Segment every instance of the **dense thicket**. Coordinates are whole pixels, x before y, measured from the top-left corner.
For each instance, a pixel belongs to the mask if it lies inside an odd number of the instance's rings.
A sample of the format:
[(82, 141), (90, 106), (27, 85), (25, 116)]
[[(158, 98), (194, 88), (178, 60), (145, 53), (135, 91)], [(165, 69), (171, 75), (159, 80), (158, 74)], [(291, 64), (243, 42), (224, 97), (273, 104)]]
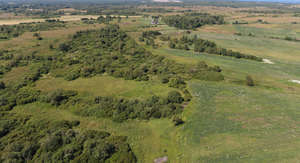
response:
[[(122, 121), (135, 118), (144, 119), (164, 117), (170, 117), (181, 112), (183, 99), (187, 102), (191, 99), (191, 95), (187, 90), (185, 81), (190, 79), (217, 80), (223, 80), (223, 76), (219, 72), (221, 71), (219, 67), (209, 67), (204, 61), (196, 65), (188, 66), (176, 63), (163, 57), (154, 55), (148, 52), (140, 46), (116, 25), (110, 25), (99, 30), (94, 30), (82, 31), (75, 34), (71, 40), (59, 46), (60, 53), (51, 57), (35, 56), (21, 56), (11, 59), (16, 61), (11, 64), (6, 65), (4, 73), (15, 67), (29, 64), (30, 70), (24, 77), (6, 88), (0, 90), (0, 103), (2, 111), (10, 110), (17, 105), (21, 105), (38, 101), (49, 103), (55, 106), (73, 104), (85, 106), (84, 111), (80, 110), (74, 112), (88, 116), (95, 116), (110, 117), (117, 121)], [(43, 75), (49, 73), (56, 77), (63, 77), (67, 80), (73, 80), (79, 77), (90, 77), (99, 74), (105, 73), (112, 76), (123, 78), (127, 80), (147, 81), (154, 76), (160, 78), (163, 84), (168, 84), (169, 87), (177, 88), (181, 90), (180, 92), (170, 92), (169, 97), (160, 97), (154, 96), (149, 99), (141, 100), (116, 99), (109, 97), (99, 97), (96, 103), (94, 99), (84, 100), (78, 97), (76, 92), (59, 90), (45, 94), (31, 88), (31, 85)]]
[(158, 31), (144, 31), (143, 33), (142, 31), (142, 35), (143, 36), (139, 37), (139, 41), (144, 42), (147, 44), (145, 45), (150, 45), (155, 48), (158, 46), (156, 45), (154, 40), (158, 37), (157, 36), (163, 35)]
[(167, 25), (181, 29), (194, 29), (202, 26), (208, 24), (224, 24), (225, 22), (223, 17), (222, 16), (218, 16), (212, 15), (205, 13), (189, 13), (191, 14), (179, 15), (175, 15), (167, 16), (163, 17), (163, 20)]
[(80, 123), (79, 121), (52, 121), (31, 119), (31, 116), (20, 116), (10, 113), (4, 113), (0, 112), (0, 162), (66, 162), (126, 162), (131, 163), (136, 162), (135, 156), (131, 150), (130, 146), (126, 142), (126, 137), (112, 136), (109, 133), (101, 131), (85, 130), (74, 130)]
[[(193, 78), (197, 79), (214, 80), (222, 80), (223, 76), (219, 73), (221, 68), (209, 67), (204, 63), (205, 66), (187, 66), (173, 62), (163, 57), (154, 55), (148, 52), (140, 46), (116, 25), (112, 25), (98, 30), (92, 30), (77, 32), (73, 37), (71, 41), (61, 44), (60, 49), (65, 55), (63, 62), (67, 62), (67, 66), (63, 70), (70, 69), (70, 71), (65, 71), (62, 73), (56, 73), (55, 76), (63, 76), (67, 80), (73, 80), (79, 77), (90, 77), (99, 74), (105, 73), (115, 77), (123, 78), (127, 80), (148, 81), (153, 75), (163, 79), (162, 83), (167, 84), (171, 87), (182, 89), (183, 96), (179, 93), (170, 92), (170, 94), (167, 98), (154, 96), (149, 99), (143, 100), (137, 100), (117, 99), (109, 97), (98, 97), (96, 102), (86, 102), (83, 110), (78, 110), (75, 112), (81, 115), (92, 116), (111, 117), (117, 121), (122, 121), (135, 118), (144, 119), (166, 117), (170, 117), (181, 112), (182, 108), (181, 104), (184, 100), (189, 101), (191, 97), (190, 93), (186, 89), (186, 80)], [(151, 31), (142, 33), (144, 37), (155, 37), (161, 33)]]
[(185, 99), (182, 96), (179, 92), (175, 91), (173, 92), (169, 92), (169, 95), (166, 97), (153, 96), (149, 98), (144, 100), (140, 100), (136, 99), (134, 100), (124, 99), (109, 97), (96, 97), (93, 102), (85, 103), (84, 109), (76, 110), (75, 113), (81, 115), (85, 116), (108, 117), (112, 118), (115, 122), (122, 122), (129, 119), (139, 119), (148, 120), (151, 118), (164, 118), (168, 117), (169, 118), (182, 112), (184, 107), (181, 105)]
[[(212, 70), (209, 67), (205, 69), (199, 69), (195, 66), (189, 66), (177, 63), (162, 56), (157, 56), (150, 53), (140, 46), (124, 32), (120, 30), (118, 26), (114, 25), (109, 25), (111, 26), (97, 30), (81, 31), (74, 35), (71, 41), (61, 44), (61, 49), (66, 55), (62, 61), (67, 63), (68, 67), (72, 67), (72, 72), (68, 71), (65, 71), (66, 74), (56, 74), (71, 80), (79, 76), (88, 77), (93, 75), (106, 73), (115, 77), (121, 77), (130, 80), (149, 80), (149, 77), (156, 75), (163, 77), (171, 78), (179, 76), (183, 77), (185, 80), (193, 78), (208, 80), (222, 80), (223, 78), (221, 74)], [(145, 33), (147, 36), (152, 34)]]
[(196, 37), (196, 36), (193, 38), (191, 38), (184, 36), (179, 39), (176, 38), (169, 41), (169, 47), (172, 48), (177, 49), (190, 50), (193, 45), (193, 50), (196, 52), (203, 52), (211, 54), (215, 54), (224, 56), (228, 56), (237, 58), (252, 59), (250, 60), (262, 61), (262, 58), (254, 56), (254, 55), (245, 54), (238, 52), (237, 52), (223, 48), (217, 46), (217, 44), (211, 41), (205, 40)]

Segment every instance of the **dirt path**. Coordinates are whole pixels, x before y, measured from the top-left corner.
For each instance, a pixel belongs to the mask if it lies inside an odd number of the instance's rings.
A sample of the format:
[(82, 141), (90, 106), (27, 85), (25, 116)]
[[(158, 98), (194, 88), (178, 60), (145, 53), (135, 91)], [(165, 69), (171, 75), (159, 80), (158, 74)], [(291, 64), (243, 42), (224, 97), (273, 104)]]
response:
[(270, 60), (268, 59), (263, 59), (263, 62), (269, 64), (273, 64), (275, 63)]
[(162, 157), (161, 157), (154, 160), (154, 163), (166, 163), (168, 161), (168, 157), (166, 156)]

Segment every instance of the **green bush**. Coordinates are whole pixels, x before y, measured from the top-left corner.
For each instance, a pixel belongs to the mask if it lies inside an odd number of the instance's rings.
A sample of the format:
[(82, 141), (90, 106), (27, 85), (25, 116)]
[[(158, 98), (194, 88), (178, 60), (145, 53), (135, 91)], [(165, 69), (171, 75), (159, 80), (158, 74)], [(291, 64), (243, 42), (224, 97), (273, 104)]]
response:
[(16, 104), (19, 105), (30, 103), (31, 103), (38, 100), (40, 93), (40, 92), (34, 89), (28, 87), (24, 87), (20, 89), (19, 88), (17, 95), (15, 96), (17, 96), (16, 100)]
[(161, 80), (162, 83), (165, 84), (169, 82), (169, 78), (167, 77), (162, 77)]
[(175, 91), (172, 91), (168, 93), (168, 97), (167, 98), (169, 103), (181, 103), (185, 100), (184, 99), (179, 92)]
[(67, 43), (63, 43), (59, 45), (59, 49), (64, 52), (68, 52), (70, 49), (71, 48), (70, 45), (66, 44)]
[(184, 81), (181, 77), (174, 77), (176, 78), (171, 78), (169, 81), (169, 87), (180, 88), (184, 88), (186, 83)]
[(60, 89), (53, 91), (42, 97), (41, 100), (44, 102), (50, 103), (50, 104), (58, 106), (59, 105), (66, 103), (70, 97), (77, 95), (77, 92), (73, 91), (67, 91)]
[(80, 77), (80, 71), (78, 70), (74, 70), (70, 72), (67, 72), (67, 73), (64, 78), (65, 80), (70, 81), (74, 80)]
[(183, 124), (184, 122), (181, 118), (177, 117), (174, 117), (172, 121), (173, 121), (174, 125), (177, 126)]
[[(1, 136), (0, 151), (1, 149), (0, 158), (0, 162), (58, 162), (105, 162), (114, 160), (123, 161), (130, 163), (134, 163), (137, 161), (135, 156), (127, 142), (126, 137), (112, 136), (107, 132), (88, 130), (84, 130), (82, 131), (73, 129), (73, 122), (67, 121), (51, 121), (51, 122), (43, 120), (40, 121), (24, 119), (23, 117), (16, 117), (10, 114), (0, 116), (0, 132)], [(12, 120), (9, 121), (5, 120), (8, 118)]]

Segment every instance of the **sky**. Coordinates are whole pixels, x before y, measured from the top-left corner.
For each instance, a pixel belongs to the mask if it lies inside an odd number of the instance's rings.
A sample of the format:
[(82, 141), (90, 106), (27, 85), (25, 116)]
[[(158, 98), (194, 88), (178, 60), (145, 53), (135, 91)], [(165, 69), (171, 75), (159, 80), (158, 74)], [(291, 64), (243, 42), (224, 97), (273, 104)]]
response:
[[(261, 2), (274, 2), (289, 3), (300, 3), (300, 0), (237, 0), (238, 1), (251, 1), (256, 2), (254, 1)], [(107, 2), (112, 1), (139, 1), (139, 0), (92, 0), (95, 1), (100, 1), (98, 2), (105, 1), (109, 1)], [(26, 1), (24, 2), (29, 1), (33, 1), (31, 0), (0, 0), (0, 2), (3, 1), (1, 2), (6, 1), (6, 2), (15, 1), (24, 1), (22, 2)], [(62, 1), (74, 1), (74, 0), (59, 0)], [(79, 1), (83, 2), (86, 0), (76, 0), (75, 1)], [(32, 0), (35, 1), (41, 1), (41, 2), (44, 0)], [(45, 0), (47, 1), (51, 1), (52, 0)], [(54, 0), (52, 1), (57, 1), (58, 0)], [(210, 1), (208, 0), (203, 0), (206, 1)], [(140, 1), (144, 1), (145, 0), (141, 0)], [(181, 0), (179, 1), (183, 1), (185, 0)], [(211, 1), (215, 1), (217, 0), (213, 0)], [(156, 0), (152, 0), (154, 1)], [(200, 1), (202, 0), (198, 0)], [(232, 0), (234, 1), (236, 1), (234, 0)]]

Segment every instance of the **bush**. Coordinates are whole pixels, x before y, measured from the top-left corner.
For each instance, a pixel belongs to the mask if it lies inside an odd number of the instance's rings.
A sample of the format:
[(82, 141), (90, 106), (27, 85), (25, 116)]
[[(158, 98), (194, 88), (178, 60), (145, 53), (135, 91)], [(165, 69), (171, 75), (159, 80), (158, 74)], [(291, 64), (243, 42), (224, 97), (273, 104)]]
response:
[(6, 87), (4, 82), (2, 81), (0, 81), (0, 90), (3, 89), (7, 88)]
[(34, 89), (26, 87), (22, 87), (24, 88), (19, 89), (17, 95), (16, 101), (17, 105), (25, 104), (34, 102), (35, 101), (38, 99), (40, 92)]
[(169, 81), (168, 77), (162, 77), (161, 82), (164, 84), (168, 83)]
[(177, 88), (181, 88), (185, 87), (185, 83), (186, 84), (182, 78), (180, 77), (174, 77), (176, 78), (171, 78), (169, 81), (169, 87)]
[(70, 50), (71, 49), (70, 45), (66, 44), (67, 43), (63, 43), (59, 45), (59, 49), (64, 52), (66, 52)]
[(36, 37), (40, 37), (40, 34), (38, 33), (34, 33), (33, 36)]
[(212, 66), (214, 67), (210, 67), (210, 70), (217, 72), (222, 72), (222, 69), (218, 66)]
[(254, 86), (255, 85), (253, 80), (251, 76), (249, 74), (246, 78), (246, 82), (247, 86)]
[(65, 75), (64, 79), (68, 81), (71, 81), (76, 79), (80, 77), (80, 71), (78, 70), (74, 70), (70, 72)]
[(177, 126), (183, 124), (184, 122), (181, 118), (177, 117), (174, 117), (172, 121), (173, 121), (174, 125)]
[(175, 91), (172, 91), (168, 93), (168, 97), (167, 98), (169, 103), (181, 103), (185, 100), (184, 99), (179, 92)]
[(73, 91), (67, 91), (59, 89), (57, 90), (56, 90), (52, 92), (51, 92), (42, 99), (43, 102), (47, 102), (53, 105), (56, 105), (57, 106), (67, 102), (70, 97), (77, 95), (77, 92)]

